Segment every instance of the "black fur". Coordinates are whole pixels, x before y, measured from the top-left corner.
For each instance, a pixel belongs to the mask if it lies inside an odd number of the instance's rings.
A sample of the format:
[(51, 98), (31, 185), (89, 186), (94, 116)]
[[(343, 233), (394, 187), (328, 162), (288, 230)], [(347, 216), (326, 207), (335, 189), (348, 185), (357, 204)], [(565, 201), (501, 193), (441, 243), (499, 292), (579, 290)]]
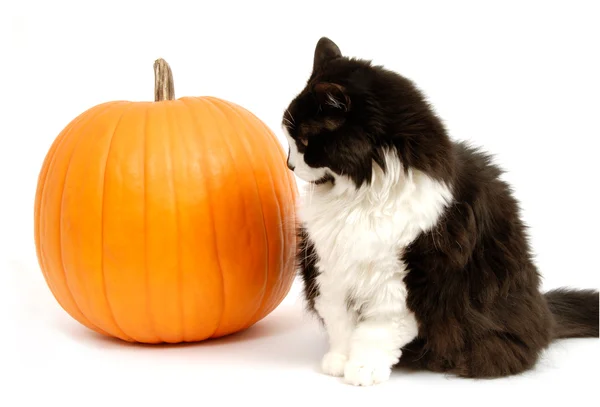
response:
[[(568, 337), (598, 337), (598, 291), (556, 290), (544, 295), (539, 291), (540, 277), (532, 259), (525, 227), (520, 218), (519, 207), (508, 185), (500, 179), (501, 171), (486, 154), (465, 144), (451, 141), (443, 125), (414, 84), (402, 76), (366, 61), (344, 57), (334, 43), (324, 38), (319, 41), (315, 53), (313, 72), (305, 88), (291, 103), (284, 116), (284, 122), (309, 167), (327, 167), (332, 173), (348, 175), (358, 187), (370, 184), (373, 162), (385, 169), (383, 150), (390, 149), (397, 153), (406, 170), (417, 169), (452, 186), (454, 201), (431, 232), (421, 234), (405, 251), (402, 258), (409, 270), (405, 279), (408, 289), (408, 306), (415, 314), (419, 324), (419, 336), (404, 349), (400, 365), (453, 373), (464, 377), (495, 377), (519, 373), (534, 366), (540, 353), (553, 339)], [(307, 233), (301, 229), (300, 263), (309, 308), (313, 309), (318, 290), (315, 281), (318, 271), (315, 267), (316, 253)]]

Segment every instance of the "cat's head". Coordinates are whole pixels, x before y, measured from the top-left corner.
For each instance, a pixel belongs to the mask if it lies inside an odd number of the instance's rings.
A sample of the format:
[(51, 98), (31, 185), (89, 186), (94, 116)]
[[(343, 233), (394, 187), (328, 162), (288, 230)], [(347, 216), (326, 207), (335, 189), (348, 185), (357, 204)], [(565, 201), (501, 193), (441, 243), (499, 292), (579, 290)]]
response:
[(282, 125), (289, 143), (288, 166), (300, 179), (310, 183), (320, 184), (335, 181), (342, 178), (358, 187), (371, 184), (374, 166), (379, 166), (385, 172), (390, 156), (400, 161), (404, 170), (410, 167), (423, 168), (431, 167), (432, 160), (440, 160), (435, 155), (443, 151), (440, 146), (445, 143), (445, 132), (420, 93), (410, 81), (399, 75), (367, 61), (344, 56), (337, 45), (326, 37), (319, 39), (314, 52), (313, 70), (305, 87), (292, 101), (284, 113)]

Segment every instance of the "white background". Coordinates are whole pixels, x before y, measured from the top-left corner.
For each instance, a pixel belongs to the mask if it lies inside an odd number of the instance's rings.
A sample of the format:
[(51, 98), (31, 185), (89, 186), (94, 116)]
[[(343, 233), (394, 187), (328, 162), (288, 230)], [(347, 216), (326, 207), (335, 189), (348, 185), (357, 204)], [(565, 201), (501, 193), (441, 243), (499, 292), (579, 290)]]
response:
[(263, 119), (287, 145), (280, 131), (281, 113), (309, 77), (315, 43), (323, 34), (336, 41), (344, 53), (373, 60), (412, 78), (425, 91), (455, 138), (468, 139), (496, 154), (521, 204), (546, 289), (560, 286), (599, 287), (598, 149), (600, 83), (598, 1), (531, 1), (473, 2), (443, 1), (281, 2), (171, 1), (59, 1), (3, 0), (0, 6), (0, 192), (0, 406), (61, 402), (65, 406), (94, 405), (127, 406), (252, 402), (270, 405), (333, 404), (444, 405), (518, 405), (535, 400), (577, 404), (597, 398), (599, 340), (567, 340), (552, 345), (535, 371), (516, 378), (478, 382), (428, 374), (394, 374), (391, 382), (371, 388), (354, 388), (318, 373), (319, 359), (325, 349), (325, 339), (315, 322), (303, 313), (298, 284), (277, 310), (246, 333), (223, 340), (195, 345), (162, 347), (133, 346), (97, 337), (71, 319), (55, 302), (44, 282), (36, 260), (33, 239), (33, 204), (38, 171), (52, 140), (72, 118), (93, 105), (114, 99), (151, 100), (153, 96), (153, 60), (163, 56), (173, 67), (177, 97), (213, 95), (241, 104)]

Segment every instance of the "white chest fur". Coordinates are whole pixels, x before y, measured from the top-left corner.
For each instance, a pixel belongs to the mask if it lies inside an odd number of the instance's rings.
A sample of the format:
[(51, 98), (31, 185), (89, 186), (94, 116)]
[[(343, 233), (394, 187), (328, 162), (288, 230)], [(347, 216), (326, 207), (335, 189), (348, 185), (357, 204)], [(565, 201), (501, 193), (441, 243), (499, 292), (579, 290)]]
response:
[(330, 348), (322, 361), (322, 368), (327, 374), (342, 375), (351, 383), (367, 385), (386, 380), (389, 376), (391, 367), (400, 358), (401, 348), (418, 335), (418, 325), (415, 317), (406, 306), (407, 290), (403, 280), (407, 270), (401, 259), (403, 250), (421, 233), (433, 227), (452, 198), (451, 189), (420, 172), (404, 173), (396, 157), (388, 155), (386, 172), (375, 166), (372, 183), (357, 190), (347, 178), (337, 177), (335, 185), (309, 186), (300, 209), (300, 216), (317, 253), (319, 274), (317, 278), (318, 295), (315, 299), (315, 309), (323, 319), (328, 333)]
[(399, 165), (388, 159), (388, 170), (385, 175), (380, 170), (375, 172), (372, 184), (357, 191), (347, 179), (337, 179), (335, 186), (321, 186), (308, 190), (299, 212), (319, 257), (318, 267), (321, 273), (319, 284), (325, 289), (343, 290), (354, 298), (365, 300), (371, 299), (383, 285), (392, 278), (402, 278), (406, 270), (400, 260), (403, 249), (415, 239), (420, 233), (429, 229), (435, 224), (452, 196), (448, 187), (418, 172), (411, 172), (407, 175), (401, 169)]

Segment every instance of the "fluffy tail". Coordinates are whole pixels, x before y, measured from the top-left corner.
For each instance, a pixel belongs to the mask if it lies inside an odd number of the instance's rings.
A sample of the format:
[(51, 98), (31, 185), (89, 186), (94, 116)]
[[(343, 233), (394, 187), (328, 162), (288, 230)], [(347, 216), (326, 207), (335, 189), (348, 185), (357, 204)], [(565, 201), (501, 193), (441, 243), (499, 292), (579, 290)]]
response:
[(555, 327), (554, 338), (599, 337), (599, 295), (598, 291), (592, 290), (577, 290), (562, 288), (548, 291), (545, 296), (556, 322)]

